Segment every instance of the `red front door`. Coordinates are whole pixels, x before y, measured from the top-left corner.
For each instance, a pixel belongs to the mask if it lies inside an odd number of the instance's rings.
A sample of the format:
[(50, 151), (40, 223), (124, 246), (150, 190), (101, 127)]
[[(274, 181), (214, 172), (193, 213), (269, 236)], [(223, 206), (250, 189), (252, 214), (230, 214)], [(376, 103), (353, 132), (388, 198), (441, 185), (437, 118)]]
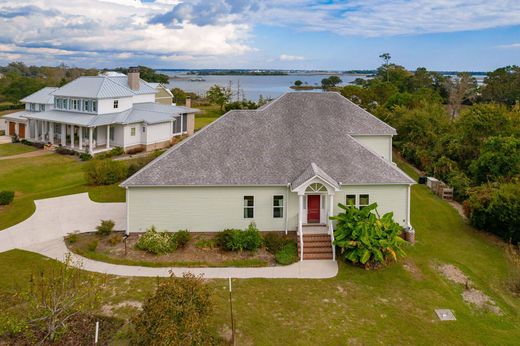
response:
[(320, 195), (308, 195), (307, 198), (307, 213), (308, 211), (307, 219), (307, 223), (319, 223), (320, 221)]

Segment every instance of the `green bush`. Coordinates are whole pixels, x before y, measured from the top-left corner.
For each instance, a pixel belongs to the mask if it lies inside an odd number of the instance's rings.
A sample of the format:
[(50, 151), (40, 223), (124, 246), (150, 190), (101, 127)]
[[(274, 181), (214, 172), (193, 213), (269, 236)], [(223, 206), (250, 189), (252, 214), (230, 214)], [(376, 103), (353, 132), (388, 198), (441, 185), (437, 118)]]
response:
[(87, 250), (91, 252), (95, 252), (97, 248), (98, 244), (98, 240), (94, 240), (90, 241), (87, 245)]
[(212, 249), (216, 247), (217, 245), (215, 239), (211, 238), (213, 239), (202, 239), (196, 242), (195, 246), (198, 248), (205, 249)]
[(184, 248), (188, 243), (191, 239), (191, 235), (188, 230), (180, 230), (176, 232), (172, 234), (172, 236), (178, 248)]
[(13, 201), (15, 193), (12, 191), (0, 191), (0, 205), (8, 205)]
[(469, 199), (464, 203), (464, 207), (471, 224), (475, 227), (493, 233), (497, 235), (506, 241), (515, 244), (520, 243), (520, 206), (520, 184), (492, 184), (479, 187), (471, 190)]
[(85, 177), (87, 181), (90, 185), (110, 185), (118, 182), (123, 180), (127, 175), (127, 168), (122, 162), (118, 161), (113, 161), (109, 159), (104, 159), (102, 160), (96, 159), (90, 161), (85, 164), (84, 169)]
[(263, 238), (264, 244), (266, 248), (270, 253), (275, 254), (282, 249), (285, 245), (293, 243), (295, 241), (288, 236), (273, 232), (268, 232), (270, 233), (265, 234)]
[(60, 146), (55, 149), (55, 151), (57, 154), (66, 155), (75, 155), (77, 154), (74, 150), (66, 148), (67, 147)]
[(65, 238), (66, 242), (69, 244), (73, 244), (77, 242), (78, 240), (78, 234), (76, 233), (69, 233)]
[(101, 153), (97, 155), (96, 156), (97, 159), (104, 159), (111, 158), (117, 156), (123, 155), (124, 153), (124, 149), (121, 147), (114, 147), (109, 151)]
[(105, 236), (110, 234), (112, 231), (115, 225), (115, 222), (112, 220), (101, 220), (101, 221), (100, 225), (96, 226), (97, 234)]
[(369, 266), (383, 263), (389, 258), (396, 260), (398, 255), (402, 256), (404, 253), (401, 248), (405, 241), (400, 236), (403, 228), (393, 220), (393, 213), (386, 213), (380, 219), (376, 209), (378, 204), (374, 203), (360, 210), (359, 209), (346, 206), (340, 203), (339, 207), (345, 211), (330, 219), (337, 221), (336, 228), (334, 232), (335, 239), (334, 244), (340, 248), (340, 255), (344, 260), (365, 265), (368, 269)]
[(177, 247), (173, 234), (168, 232), (157, 232), (154, 226), (153, 226), (144, 233), (144, 234), (140, 236), (135, 246), (138, 249), (146, 251), (157, 255), (164, 254), (175, 251)]
[(32, 146), (40, 149), (44, 148), (44, 143), (36, 142), (32, 142), (26, 139), (22, 139), (20, 142), (25, 145)]
[(263, 240), (255, 224), (251, 223), (246, 230), (243, 231), (239, 229), (227, 229), (223, 231), (218, 233), (215, 238), (217, 245), (222, 249), (226, 251), (254, 251), (261, 247)]
[(208, 283), (204, 281), (202, 277), (196, 277), (192, 274), (187, 273), (181, 278), (172, 277), (160, 282), (154, 294), (146, 299), (141, 312), (132, 319), (132, 330), (130, 344), (138, 346), (175, 345), (216, 345), (221, 343), (210, 326), (210, 318), (213, 314), (213, 304), (211, 289)]
[(92, 155), (88, 153), (81, 153), (79, 156), (80, 160), (83, 161), (88, 161), (92, 159)]
[(284, 245), (275, 253), (275, 258), (278, 264), (287, 265), (295, 262), (299, 259), (298, 258), (297, 246), (295, 242), (291, 242)]

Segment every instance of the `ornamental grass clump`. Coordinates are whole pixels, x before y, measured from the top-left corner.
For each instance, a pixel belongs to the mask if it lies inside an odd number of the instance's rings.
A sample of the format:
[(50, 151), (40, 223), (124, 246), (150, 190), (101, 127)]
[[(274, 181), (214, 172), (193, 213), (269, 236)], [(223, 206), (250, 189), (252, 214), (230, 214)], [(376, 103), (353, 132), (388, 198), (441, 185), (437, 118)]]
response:
[(346, 206), (340, 203), (339, 207), (345, 211), (330, 219), (337, 222), (334, 234), (335, 239), (334, 244), (340, 248), (340, 257), (349, 262), (363, 264), (367, 269), (386, 263), (388, 259), (396, 260), (398, 256), (405, 256), (402, 247), (405, 242), (400, 236), (402, 229), (400, 225), (393, 220), (393, 213), (389, 212), (380, 217), (376, 210), (377, 204), (372, 204), (360, 210), (352, 206)]
[(138, 249), (152, 253), (157, 255), (164, 254), (175, 251), (177, 247), (177, 243), (173, 234), (168, 232), (157, 232), (154, 226), (153, 226), (144, 233), (144, 234), (140, 236), (135, 246)]

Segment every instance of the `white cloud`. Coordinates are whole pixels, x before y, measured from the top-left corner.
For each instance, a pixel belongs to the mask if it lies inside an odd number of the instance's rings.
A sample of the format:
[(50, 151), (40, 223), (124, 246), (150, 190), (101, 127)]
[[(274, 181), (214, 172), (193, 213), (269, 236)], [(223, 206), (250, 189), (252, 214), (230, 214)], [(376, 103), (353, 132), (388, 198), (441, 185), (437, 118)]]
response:
[(497, 48), (509, 49), (513, 49), (520, 48), (520, 43), (511, 43), (513, 44), (501, 45), (497, 46)]
[(281, 54), (279, 58), (282, 61), (300, 61), (304, 60), (304, 57), (300, 56), (290, 55), (285, 54)]

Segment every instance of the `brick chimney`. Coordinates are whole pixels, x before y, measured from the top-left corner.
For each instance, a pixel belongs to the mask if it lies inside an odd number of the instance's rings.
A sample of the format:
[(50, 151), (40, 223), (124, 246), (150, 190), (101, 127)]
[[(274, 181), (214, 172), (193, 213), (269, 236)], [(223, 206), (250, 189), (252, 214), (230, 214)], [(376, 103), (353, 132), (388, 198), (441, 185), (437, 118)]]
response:
[(128, 79), (128, 86), (133, 90), (139, 90), (139, 81), (140, 77), (139, 68), (137, 67), (130, 67), (128, 71), (127, 77)]
[(191, 108), (191, 98), (190, 96), (186, 96), (185, 105), (185, 107), (190, 108)]

